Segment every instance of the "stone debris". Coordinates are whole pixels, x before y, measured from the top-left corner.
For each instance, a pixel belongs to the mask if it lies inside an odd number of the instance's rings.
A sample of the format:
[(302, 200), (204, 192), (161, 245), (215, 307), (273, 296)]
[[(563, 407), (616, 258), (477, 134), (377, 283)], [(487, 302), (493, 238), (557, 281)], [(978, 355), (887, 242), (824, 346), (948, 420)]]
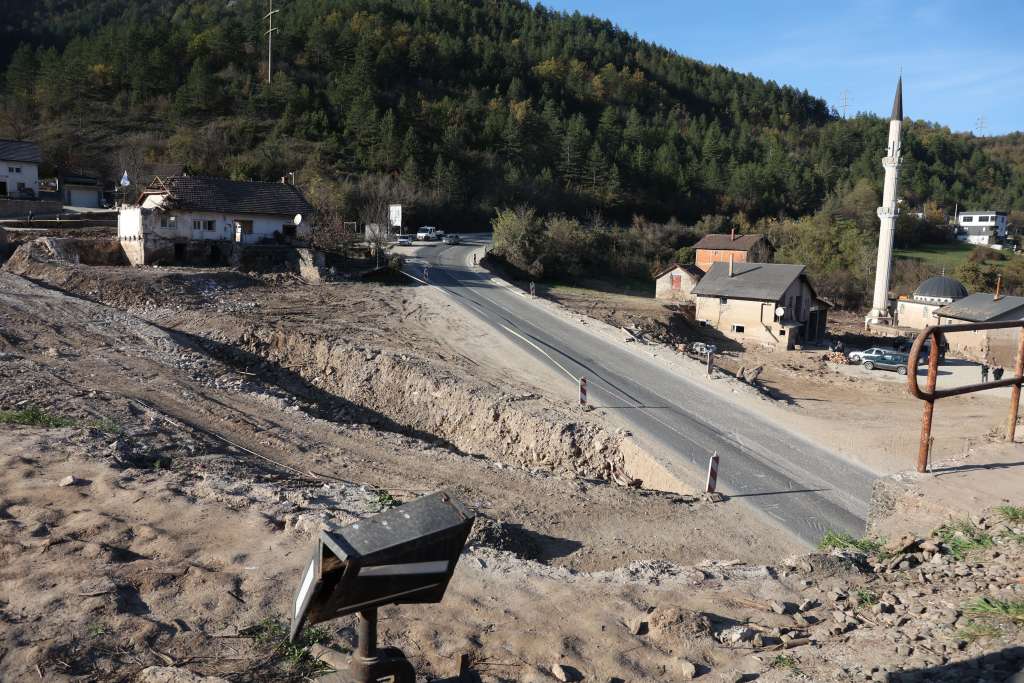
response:
[(75, 485), (77, 482), (76, 478), (72, 475), (68, 475), (60, 480), (58, 484), (61, 487), (66, 487)]

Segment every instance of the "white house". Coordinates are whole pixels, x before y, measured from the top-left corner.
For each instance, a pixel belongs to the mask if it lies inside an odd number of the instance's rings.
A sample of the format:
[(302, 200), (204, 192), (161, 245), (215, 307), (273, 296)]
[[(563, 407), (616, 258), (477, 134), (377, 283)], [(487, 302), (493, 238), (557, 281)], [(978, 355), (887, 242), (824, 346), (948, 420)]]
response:
[(703, 276), (705, 272), (695, 265), (687, 264), (671, 263), (654, 276), (656, 284), (655, 298), (664, 300), (677, 301), (688, 303), (694, 303), (693, 289)]
[(37, 143), (26, 141), (19, 141), (0, 139), (0, 196), (23, 197), (29, 193), (31, 197), (35, 197), (38, 191), (39, 172), (38, 168), (41, 161), (41, 150)]
[(312, 208), (298, 189), (289, 183), (241, 181), (210, 177), (181, 175), (167, 178), (156, 177), (140, 195), (138, 204), (124, 206), (119, 210), (118, 237), (130, 262), (137, 265), (156, 262), (216, 261), (237, 245), (305, 242), (310, 237)]
[(982, 245), (999, 248), (1007, 236), (1007, 214), (1003, 212), (991, 211), (976, 211), (974, 212), (962, 212), (957, 215), (957, 239), (971, 244)]

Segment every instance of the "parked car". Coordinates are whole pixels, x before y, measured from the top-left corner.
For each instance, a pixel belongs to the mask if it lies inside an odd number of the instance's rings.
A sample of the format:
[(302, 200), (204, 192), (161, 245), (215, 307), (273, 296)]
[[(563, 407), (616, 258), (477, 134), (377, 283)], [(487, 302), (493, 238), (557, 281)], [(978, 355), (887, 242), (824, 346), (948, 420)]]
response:
[(455, 245), (462, 243), (458, 234), (446, 234), (442, 239), (444, 244)]
[(398, 246), (411, 246), (413, 243), (412, 237), (406, 234), (402, 234), (398, 236), (398, 237), (396, 242)]
[(863, 362), (863, 367), (867, 370), (880, 369), (894, 371), (901, 375), (906, 375), (908, 371), (909, 354), (895, 351), (888, 351), (877, 355), (865, 356)]
[(868, 358), (879, 357), (886, 353), (898, 353), (896, 349), (880, 347), (873, 347), (866, 350), (860, 351), (853, 351), (848, 354), (848, 358), (851, 363), (861, 363)]
[(416, 233), (416, 240), (427, 241), (438, 240), (443, 236), (443, 232), (432, 226), (421, 226)]

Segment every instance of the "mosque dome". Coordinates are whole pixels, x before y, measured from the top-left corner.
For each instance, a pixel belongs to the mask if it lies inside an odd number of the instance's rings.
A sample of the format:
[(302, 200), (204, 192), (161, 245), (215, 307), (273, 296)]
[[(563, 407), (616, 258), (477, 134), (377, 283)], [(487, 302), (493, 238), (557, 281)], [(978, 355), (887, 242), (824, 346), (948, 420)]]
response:
[(934, 276), (921, 283), (914, 293), (913, 298), (917, 300), (951, 302), (967, 296), (967, 292), (964, 286), (958, 280), (945, 276)]

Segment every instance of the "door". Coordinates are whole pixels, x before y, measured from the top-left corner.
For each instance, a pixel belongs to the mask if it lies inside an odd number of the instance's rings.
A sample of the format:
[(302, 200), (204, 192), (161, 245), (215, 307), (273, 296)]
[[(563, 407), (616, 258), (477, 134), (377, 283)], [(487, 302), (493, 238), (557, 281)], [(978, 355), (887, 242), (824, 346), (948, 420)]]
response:
[(0, 181), (0, 196), (5, 196), (8, 194), (7, 189), (7, 182), (5, 181)]
[(673, 291), (677, 291), (681, 290), (681, 275), (677, 274), (673, 274), (670, 276), (671, 288)]

